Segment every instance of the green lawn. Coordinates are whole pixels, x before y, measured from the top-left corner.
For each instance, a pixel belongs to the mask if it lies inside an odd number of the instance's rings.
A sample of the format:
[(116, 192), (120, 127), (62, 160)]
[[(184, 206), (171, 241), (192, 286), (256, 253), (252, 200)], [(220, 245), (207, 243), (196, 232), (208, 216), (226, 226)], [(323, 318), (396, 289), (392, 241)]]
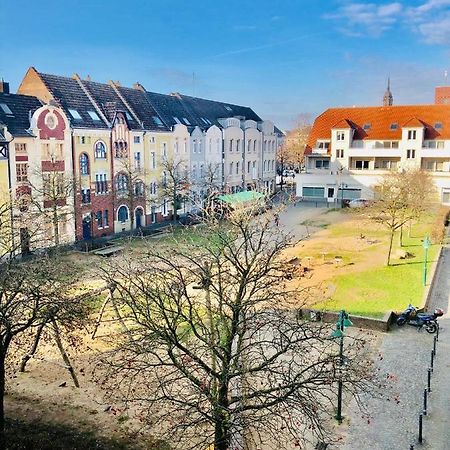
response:
[[(344, 309), (352, 314), (380, 318), (389, 310), (402, 310), (410, 303), (420, 306), (424, 292), (423, 279), (424, 255), (421, 239), (429, 231), (434, 217), (430, 217), (423, 222), (414, 226), (412, 232), (412, 237), (404, 236), (404, 245), (402, 249), (415, 255), (414, 258), (402, 260), (396, 259), (391, 260), (391, 266), (378, 266), (366, 271), (336, 276), (329, 283), (334, 287), (334, 293), (331, 299), (314, 305), (315, 308), (331, 310), (339, 310)], [(440, 245), (432, 245), (428, 252), (428, 274), (432, 264), (436, 260)], [(352, 233), (342, 224), (338, 224), (332, 235), (344, 236)], [(377, 251), (385, 251), (385, 246)], [(427, 283), (431, 280), (428, 278)]]

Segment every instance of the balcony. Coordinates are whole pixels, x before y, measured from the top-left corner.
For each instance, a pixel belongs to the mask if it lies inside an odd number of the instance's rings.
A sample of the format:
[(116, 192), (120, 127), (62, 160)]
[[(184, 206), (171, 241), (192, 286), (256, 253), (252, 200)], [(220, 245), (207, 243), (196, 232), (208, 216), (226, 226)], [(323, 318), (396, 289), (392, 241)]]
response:
[(443, 148), (428, 148), (424, 147), (420, 149), (419, 154), (418, 156), (424, 158), (450, 158), (450, 146), (446, 146)]
[(328, 155), (328, 148), (320, 148), (316, 147), (311, 149), (312, 153), (312, 155)]
[(347, 150), (347, 156), (352, 157), (384, 157), (401, 158), (401, 150), (397, 148), (375, 148), (372, 146), (368, 146), (364, 148), (356, 148), (352, 147)]

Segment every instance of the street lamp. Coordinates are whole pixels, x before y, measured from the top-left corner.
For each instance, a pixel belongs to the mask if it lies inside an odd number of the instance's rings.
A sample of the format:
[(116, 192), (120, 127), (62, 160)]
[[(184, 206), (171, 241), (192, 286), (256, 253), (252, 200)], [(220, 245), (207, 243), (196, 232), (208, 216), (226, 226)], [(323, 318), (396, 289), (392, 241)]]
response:
[(349, 318), (349, 315), (342, 309), (339, 314), (338, 320), (336, 324), (336, 329), (332, 332), (332, 337), (340, 339), (339, 358), (340, 369), (340, 373), (338, 383), (338, 397), (337, 412), (335, 417), (339, 424), (341, 424), (343, 419), (342, 414), (342, 396), (343, 388), (342, 375), (342, 371), (344, 364), (344, 357), (343, 353), (344, 347), (344, 335), (345, 328), (354, 325)]
[(424, 258), (423, 277), (423, 283), (424, 287), (426, 285), (427, 275), (427, 264), (428, 250), (431, 244), (431, 242), (428, 236), (426, 236), (423, 241), (422, 244), (422, 245), (424, 249)]

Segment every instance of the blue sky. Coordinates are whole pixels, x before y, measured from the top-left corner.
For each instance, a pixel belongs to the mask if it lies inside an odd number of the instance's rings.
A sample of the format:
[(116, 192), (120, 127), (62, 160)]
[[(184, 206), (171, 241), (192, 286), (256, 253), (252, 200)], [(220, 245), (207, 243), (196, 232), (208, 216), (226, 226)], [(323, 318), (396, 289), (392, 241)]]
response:
[(434, 86), (445, 84), (444, 71), (450, 68), (450, 0), (433, 0), (368, 2), (339, 0), (231, 0), (218, 2), (209, 0), (126, 0), (6, 0), (2, 3), (0, 53), (0, 76), (10, 82), (14, 92), (28, 67), (34, 65), (39, 71), (70, 76), (75, 72), (84, 77), (89, 74), (93, 80), (103, 82), (114, 79), (127, 86), (139, 80), (148, 90), (166, 93), (174, 91), (251, 106), (262, 117), (274, 120), (281, 128), (290, 129), (299, 113), (309, 113), (313, 116), (332, 106), (365, 105), (380, 104), (389, 74), (395, 104), (416, 103), (433, 103)]

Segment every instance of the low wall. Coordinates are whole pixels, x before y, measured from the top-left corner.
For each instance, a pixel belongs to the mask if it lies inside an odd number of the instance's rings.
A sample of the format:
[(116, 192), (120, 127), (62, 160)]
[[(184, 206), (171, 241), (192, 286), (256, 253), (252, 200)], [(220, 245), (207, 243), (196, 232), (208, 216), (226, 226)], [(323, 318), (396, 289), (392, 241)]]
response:
[[(351, 320), (356, 327), (364, 328), (379, 331), (387, 332), (394, 321), (396, 316), (393, 312), (388, 312), (382, 319), (378, 319), (358, 316), (354, 315), (349, 315)], [(328, 323), (338, 322), (339, 312), (323, 311), (303, 308), (299, 310), (299, 316), (307, 320), (322, 321)]]

